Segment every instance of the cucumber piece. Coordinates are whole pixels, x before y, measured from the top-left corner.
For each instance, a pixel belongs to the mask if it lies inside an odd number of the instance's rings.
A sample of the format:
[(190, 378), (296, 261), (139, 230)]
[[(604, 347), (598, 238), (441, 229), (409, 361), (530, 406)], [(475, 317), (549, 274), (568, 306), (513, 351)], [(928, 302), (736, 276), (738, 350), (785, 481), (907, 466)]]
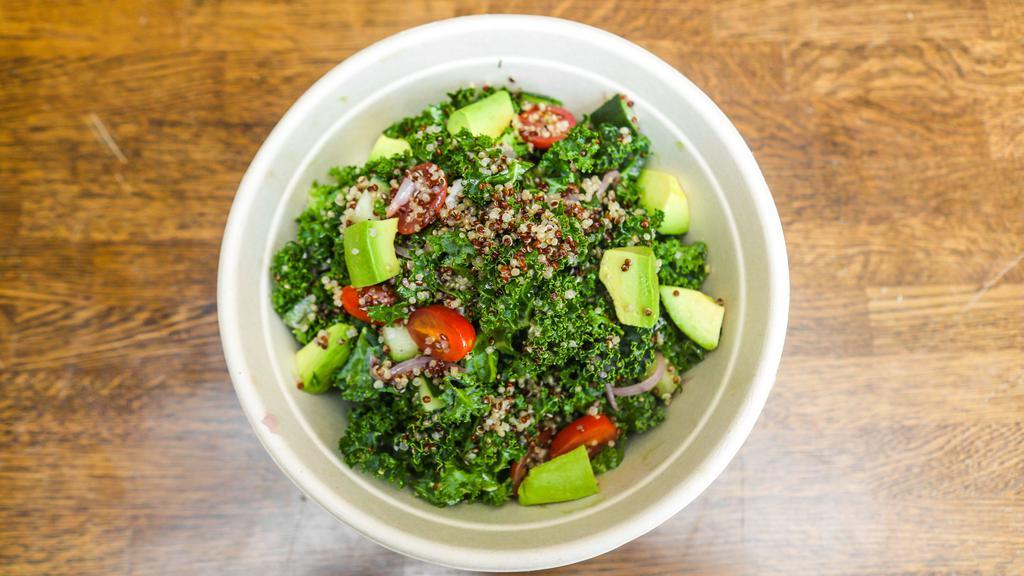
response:
[(359, 199), (356, 204), (352, 217), (353, 224), (375, 219), (373, 211), (375, 199), (375, 195), (368, 190), (364, 190), (361, 194)]
[(351, 350), (351, 340), (347, 334), (352, 328), (349, 324), (339, 323), (327, 328), (324, 336), (319, 335), (307, 344), (295, 354), (295, 361), (298, 374), (302, 384), (301, 389), (306, 392), (316, 394), (324, 392), (330, 388), (332, 381), (332, 377), (344, 364), (348, 357)]
[(531, 469), (518, 490), (518, 500), (521, 505), (530, 505), (560, 502), (579, 499), (598, 493), (598, 487), (585, 446), (582, 445), (573, 450)]
[(618, 93), (606, 102), (591, 114), (590, 119), (592, 125), (597, 127), (603, 124), (611, 124), (620, 127), (626, 127), (635, 133), (638, 129), (638, 121), (634, 112), (626, 96)]
[(296, 334), (305, 333), (308, 329), (310, 324), (315, 318), (315, 295), (309, 294), (298, 302), (282, 316), (282, 321)]
[(518, 94), (519, 101), (524, 104), (532, 103), (533, 104), (542, 104), (558, 106), (562, 106), (562, 101), (555, 98), (540, 94), (523, 91)]
[(381, 329), (383, 343), (389, 348), (389, 355), (392, 360), (398, 362), (412, 358), (416, 356), (420, 353), (417, 345), (410, 335), (405, 326), (387, 326)]
[(415, 402), (428, 412), (432, 412), (438, 410), (447, 406), (447, 401), (443, 399), (423, 377), (415, 377), (412, 382), (416, 387), (417, 393), (415, 398)]
[[(652, 390), (654, 395), (667, 401), (678, 388), (681, 382), (681, 378), (677, 369), (670, 363), (666, 362), (666, 368), (663, 375)], [(653, 372), (654, 366), (653, 364), (647, 374), (649, 375)]]

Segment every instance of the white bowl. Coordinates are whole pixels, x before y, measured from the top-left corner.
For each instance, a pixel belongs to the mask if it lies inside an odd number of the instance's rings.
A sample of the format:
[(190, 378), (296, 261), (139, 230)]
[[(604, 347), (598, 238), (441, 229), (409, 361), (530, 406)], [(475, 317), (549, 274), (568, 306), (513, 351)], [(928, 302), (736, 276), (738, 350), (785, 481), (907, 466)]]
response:
[[(261, 147), (241, 182), (227, 224), (220, 258), (218, 301), (221, 336), (231, 377), (243, 408), (259, 438), (283, 471), (309, 496), (364, 535), (393, 550), (433, 563), (467, 569), (502, 571), (538, 569), (580, 561), (611, 550), (651, 530), (689, 504), (723, 471), (751, 430), (771, 389), (782, 352), (788, 313), (788, 267), (781, 226), (770, 192), (748, 147), (725, 115), (692, 83), (660, 59), (620, 37), (577, 23), (544, 17), (503, 15), (458, 18), (426, 25), (392, 36), (354, 55), (325, 75), (292, 106)], [(271, 308), (269, 266), (272, 253), (295, 234), (294, 218), (302, 211), (311, 182), (325, 179), (330, 166), (362, 163), (375, 137), (390, 123), (444, 97), (446, 92), (467, 84), (508, 84), (555, 96), (576, 113), (591, 111), (615, 91), (632, 96), (643, 130), (654, 143), (654, 165), (679, 175), (689, 198), (693, 221), (687, 240), (708, 242), (712, 271), (704, 290), (728, 303), (721, 346), (692, 372), (692, 381), (670, 407), (667, 421), (649, 433), (630, 439), (623, 465), (600, 477), (601, 495), (574, 502), (535, 507), (466, 505), (442, 509), (344, 465), (336, 444), (346, 425), (346, 406), (337, 397), (308, 395), (296, 390), (291, 361), (296, 344)]]

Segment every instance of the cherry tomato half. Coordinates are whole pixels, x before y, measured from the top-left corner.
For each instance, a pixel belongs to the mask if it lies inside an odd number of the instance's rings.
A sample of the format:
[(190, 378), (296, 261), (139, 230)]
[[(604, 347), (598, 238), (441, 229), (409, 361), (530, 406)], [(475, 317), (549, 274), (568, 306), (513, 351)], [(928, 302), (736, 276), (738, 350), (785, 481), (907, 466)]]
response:
[(548, 105), (534, 105), (529, 108), (525, 108), (519, 116), (519, 132), (521, 137), (538, 149), (547, 149), (556, 142), (565, 138), (573, 126), (577, 123), (575, 117), (567, 110), (561, 107)]
[(411, 183), (412, 187), (411, 197), (397, 208), (398, 226), (398, 232), (405, 235), (417, 233), (435, 220), (447, 194), (447, 186), (446, 177), (442, 169), (434, 163), (427, 162), (413, 167), (405, 172), (405, 179), (395, 194), (402, 192), (402, 187)]
[(357, 289), (352, 286), (345, 286), (342, 291), (342, 304), (347, 313), (360, 320), (367, 323), (380, 324), (379, 322), (373, 322), (366, 311), (368, 306), (389, 305), (395, 303), (397, 298), (391, 289), (383, 285), (375, 285)]
[(473, 349), (476, 338), (475, 330), (471, 323), (459, 313), (444, 306), (435, 304), (419, 308), (412, 313), (408, 321), (407, 330), (422, 352), (430, 348), (432, 357), (451, 362), (461, 360)]
[(555, 437), (549, 449), (549, 460), (569, 452), (581, 445), (585, 445), (590, 456), (597, 454), (610, 442), (618, 438), (619, 431), (613, 422), (605, 415), (600, 414), (596, 415), (586, 415), (565, 426)]

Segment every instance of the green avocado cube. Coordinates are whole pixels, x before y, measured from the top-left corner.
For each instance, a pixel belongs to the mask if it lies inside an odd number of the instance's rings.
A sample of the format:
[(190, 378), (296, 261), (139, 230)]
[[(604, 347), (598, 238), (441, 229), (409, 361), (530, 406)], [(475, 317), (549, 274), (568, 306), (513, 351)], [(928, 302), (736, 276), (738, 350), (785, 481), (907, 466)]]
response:
[(723, 322), (725, 309), (723, 305), (701, 292), (685, 288), (669, 286), (665, 286), (660, 289), (662, 299), (669, 316), (680, 330), (703, 348), (710, 350), (714, 349), (718, 346)]
[(664, 214), (664, 219), (656, 231), (662, 234), (683, 234), (689, 230), (690, 222), (690, 216), (687, 198), (676, 177), (671, 174), (651, 169), (646, 169), (641, 172), (638, 182), (641, 192), (640, 202), (647, 211), (661, 210)]
[(494, 138), (499, 137), (510, 125), (516, 114), (508, 91), (500, 90), (485, 98), (454, 111), (447, 122), (447, 129), (450, 134), (457, 135), (462, 129), (466, 129), (475, 136), (484, 135)]
[(348, 334), (352, 328), (349, 324), (340, 323), (331, 326), (309, 342), (295, 354), (295, 361), (298, 374), (302, 384), (301, 389), (306, 392), (316, 394), (324, 392), (330, 388), (332, 377), (345, 363), (351, 350), (351, 340)]
[(654, 326), (659, 315), (658, 282), (656, 258), (651, 248), (643, 246), (607, 249), (602, 256), (599, 271), (599, 277), (611, 296), (619, 322), (628, 325), (649, 328)]
[(345, 229), (343, 242), (345, 259), (352, 285), (357, 288), (378, 284), (398, 274), (400, 270), (398, 259), (394, 247), (394, 241), (397, 230), (398, 218), (385, 220), (368, 220), (356, 223)]
[(518, 492), (518, 500), (521, 505), (534, 505), (575, 500), (598, 493), (598, 487), (585, 446), (582, 445), (573, 450), (531, 469), (519, 487)]
[(415, 377), (412, 382), (416, 387), (417, 392), (414, 398), (414, 403), (422, 407), (425, 411), (430, 412), (438, 410), (447, 406), (447, 402), (429, 383), (424, 377)]
[(368, 161), (371, 161), (392, 156), (404, 154), (406, 152), (411, 151), (411, 147), (408, 142), (403, 139), (394, 139), (382, 134), (376, 141), (369, 154)]

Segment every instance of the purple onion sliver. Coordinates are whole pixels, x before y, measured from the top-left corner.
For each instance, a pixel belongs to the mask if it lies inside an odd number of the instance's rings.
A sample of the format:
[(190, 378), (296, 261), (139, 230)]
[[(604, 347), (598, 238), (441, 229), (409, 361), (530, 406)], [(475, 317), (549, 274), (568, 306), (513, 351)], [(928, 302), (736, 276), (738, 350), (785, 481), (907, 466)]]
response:
[(386, 214), (389, 218), (395, 215), (401, 207), (410, 201), (415, 190), (415, 186), (410, 177), (406, 177), (399, 186), (387, 209)]
[(648, 391), (655, 387), (664, 374), (666, 369), (666, 360), (659, 352), (656, 356), (656, 364), (655, 371), (648, 377), (639, 383), (624, 387), (615, 388), (611, 389), (615, 396), (630, 396), (640, 394)]
[(618, 408), (617, 404), (611, 383), (606, 381), (605, 384), (606, 395), (613, 410), (617, 412)]

